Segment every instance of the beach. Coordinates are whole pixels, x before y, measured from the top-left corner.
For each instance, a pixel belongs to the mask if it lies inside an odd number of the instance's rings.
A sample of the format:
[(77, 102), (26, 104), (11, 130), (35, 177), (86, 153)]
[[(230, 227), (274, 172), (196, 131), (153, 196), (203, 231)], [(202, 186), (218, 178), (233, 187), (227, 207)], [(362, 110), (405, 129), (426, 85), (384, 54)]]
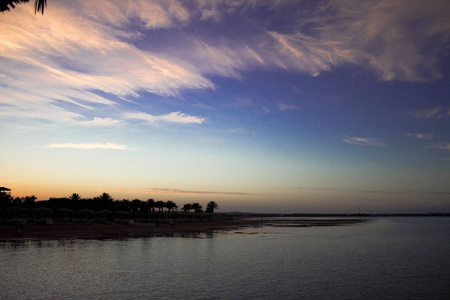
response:
[(0, 224), (0, 241), (7, 242), (7, 241), (45, 239), (98, 239), (119, 238), (140, 237), (163, 236), (181, 236), (194, 233), (227, 230), (238, 228), (244, 226), (261, 226), (267, 223), (267, 221), (261, 220), (236, 219), (234, 220), (203, 222), (175, 222), (173, 225), (169, 223), (150, 223), (136, 222), (132, 224), (110, 223), (55, 223), (50, 225), (34, 224), (21, 225), (19, 233), (17, 225), (12, 225)]
[(107, 239), (162, 236), (186, 236), (198, 233), (232, 230), (247, 227), (258, 227), (268, 225), (276, 227), (306, 227), (329, 226), (339, 226), (350, 225), (370, 221), (369, 219), (313, 219), (301, 219), (294, 222), (288, 219), (284, 220), (274, 220), (259, 218), (237, 218), (235, 219), (199, 222), (171, 222), (158, 223), (136, 222), (131, 224), (125, 223), (56, 223), (49, 225), (39, 224), (33, 223), (20, 226), (20, 231), (17, 225), (0, 224), (0, 242), (27, 240), (79, 239)]

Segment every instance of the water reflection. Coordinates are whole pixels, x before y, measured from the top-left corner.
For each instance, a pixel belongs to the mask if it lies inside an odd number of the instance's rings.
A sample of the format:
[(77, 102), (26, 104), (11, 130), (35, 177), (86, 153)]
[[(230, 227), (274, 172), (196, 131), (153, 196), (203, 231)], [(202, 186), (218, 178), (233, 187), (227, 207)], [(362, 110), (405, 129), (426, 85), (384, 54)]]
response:
[(154, 298), (163, 299), (186, 298), (219, 299), (239, 298), (266, 299), (293, 299), (301, 295), (305, 298), (365, 299), (448, 298), (450, 294), (448, 283), (450, 276), (450, 264), (448, 260), (450, 239), (447, 233), (450, 228), (450, 219), (425, 220), (421, 219), (384, 219), (356, 226), (318, 227), (289, 227), (273, 226), (193, 233), (186, 235), (107, 240), (82, 240), (26, 241), (0, 244), (1, 281), (0, 286), (4, 299), (60, 299), (62, 294), (67, 299), (143, 299)]

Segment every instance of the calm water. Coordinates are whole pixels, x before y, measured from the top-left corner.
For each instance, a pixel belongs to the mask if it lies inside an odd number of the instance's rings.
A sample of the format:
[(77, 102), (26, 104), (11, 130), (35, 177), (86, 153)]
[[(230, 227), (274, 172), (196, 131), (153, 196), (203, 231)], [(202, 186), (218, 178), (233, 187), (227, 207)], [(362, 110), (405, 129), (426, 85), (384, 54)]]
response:
[(210, 235), (203, 234), (193, 238), (170, 237), (141, 238), (125, 240), (77, 240), (30, 242), (16, 244), (6, 243), (0, 244), (0, 299), (231, 299), (450, 299), (450, 218), (431, 218), (386, 218), (359, 225), (309, 228), (281, 227), (249, 228)]

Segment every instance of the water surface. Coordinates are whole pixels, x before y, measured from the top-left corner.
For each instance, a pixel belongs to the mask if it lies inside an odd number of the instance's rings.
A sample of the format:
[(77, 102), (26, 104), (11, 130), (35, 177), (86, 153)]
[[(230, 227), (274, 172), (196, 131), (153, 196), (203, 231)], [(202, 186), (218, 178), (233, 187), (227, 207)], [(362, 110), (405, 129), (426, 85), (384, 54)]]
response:
[(1, 299), (173, 299), (178, 298), (201, 299), (444, 299), (450, 299), (450, 234), (450, 218), (430, 218), (385, 218), (358, 225), (326, 227), (278, 227), (244, 228), (225, 233), (201, 234), (191, 237), (161, 237), (120, 240), (65, 240), (0, 244), (0, 281)]

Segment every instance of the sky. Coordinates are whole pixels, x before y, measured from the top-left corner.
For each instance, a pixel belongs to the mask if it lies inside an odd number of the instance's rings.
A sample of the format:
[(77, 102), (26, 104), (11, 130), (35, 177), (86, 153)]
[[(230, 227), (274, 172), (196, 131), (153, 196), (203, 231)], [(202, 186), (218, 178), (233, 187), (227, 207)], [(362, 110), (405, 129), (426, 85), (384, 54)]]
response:
[(373, 1), (217, 0), (105, 1), (48, 0), (44, 14), (34, 14), (33, 1), (0, 14), (0, 186), (11, 188), (12, 197), (34, 195), (41, 201), (53, 197), (67, 197), (75, 193), (86, 199), (107, 192), (115, 199), (172, 200), (181, 207), (184, 203), (216, 201), (222, 211), (305, 213), (408, 213), (450, 212), (450, 1), (383, 0)]

